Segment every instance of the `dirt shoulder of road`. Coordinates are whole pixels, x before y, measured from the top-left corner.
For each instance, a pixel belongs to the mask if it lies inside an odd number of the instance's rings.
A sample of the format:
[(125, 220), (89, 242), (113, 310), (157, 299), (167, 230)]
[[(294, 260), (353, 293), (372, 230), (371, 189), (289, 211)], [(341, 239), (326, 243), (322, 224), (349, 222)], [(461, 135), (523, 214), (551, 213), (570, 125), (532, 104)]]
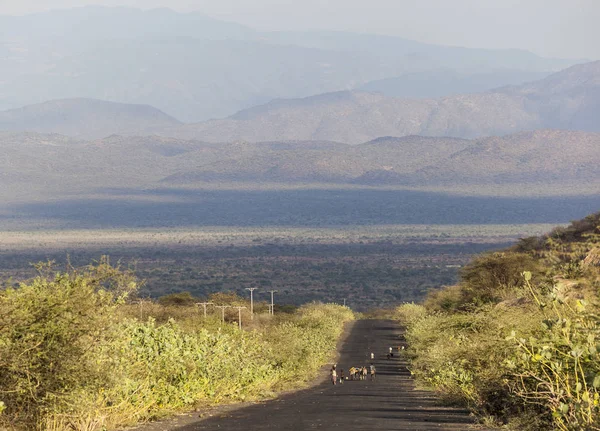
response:
[[(289, 394), (308, 389), (317, 386), (325, 381), (329, 376), (329, 371), (331, 368), (331, 364), (327, 364), (322, 366), (315, 378), (307, 382), (301, 382), (298, 386), (291, 389), (279, 391), (272, 397), (259, 400), (244, 402), (235, 402), (223, 404), (205, 405), (199, 405), (195, 409), (153, 422), (149, 423), (145, 423), (131, 427), (123, 428), (122, 431), (166, 431), (171, 430), (191, 424), (196, 423), (200, 420), (218, 417), (226, 417), (230, 413), (239, 409), (273, 400)], [(334, 363), (339, 361), (342, 346), (349, 336), (356, 322), (356, 320), (345, 323), (343, 332), (337, 343), (335, 355), (333, 359)]]

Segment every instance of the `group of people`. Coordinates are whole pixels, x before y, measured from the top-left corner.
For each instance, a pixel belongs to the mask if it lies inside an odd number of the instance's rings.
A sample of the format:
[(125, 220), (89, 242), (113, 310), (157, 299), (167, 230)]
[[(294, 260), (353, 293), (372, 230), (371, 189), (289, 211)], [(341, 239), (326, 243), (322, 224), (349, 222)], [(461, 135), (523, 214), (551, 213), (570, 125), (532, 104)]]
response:
[[(366, 380), (370, 375), (370, 380), (375, 380), (376, 369), (373, 363), (375, 355), (372, 351), (369, 355), (371, 360), (370, 366), (349, 367), (348, 372), (348, 376), (345, 376), (344, 369), (337, 369), (337, 364), (332, 365), (330, 372), (331, 381), (333, 385), (339, 384), (343, 384), (345, 380)], [(394, 357), (393, 348), (389, 346), (388, 352), (385, 353), (388, 360)], [(398, 346), (398, 351), (404, 350), (404, 346)]]
[(345, 376), (344, 369), (340, 369), (338, 373), (337, 364), (333, 365), (331, 369), (331, 380), (333, 385), (339, 384), (343, 384), (345, 379), (354, 380), (366, 380), (368, 375), (370, 375), (370, 379), (375, 380), (376, 370), (375, 366), (371, 363), (368, 368), (366, 366), (358, 367), (350, 367), (348, 371), (350, 376)]

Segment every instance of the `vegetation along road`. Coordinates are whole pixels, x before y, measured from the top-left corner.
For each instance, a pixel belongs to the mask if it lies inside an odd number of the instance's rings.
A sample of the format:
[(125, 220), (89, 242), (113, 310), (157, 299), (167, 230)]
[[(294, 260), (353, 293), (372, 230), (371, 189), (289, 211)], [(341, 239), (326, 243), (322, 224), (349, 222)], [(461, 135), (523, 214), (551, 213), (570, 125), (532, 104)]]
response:
[[(310, 430), (314, 429), (375, 430), (468, 430), (473, 422), (466, 410), (441, 406), (433, 393), (415, 389), (405, 362), (398, 357), (397, 348), (403, 344), (401, 340), (401, 330), (395, 322), (388, 320), (362, 320), (357, 322), (342, 347), (337, 369), (344, 369), (345, 375), (351, 366), (369, 366), (371, 351), (376, 355), (373, 361), (377, 371), (376, 380), (350, 381), (333, 386), (329, 379), (309, 389), (286, 395), (277, 399), (236, 410), (193, 423), (171, 425), (164, 423), (158, 428), (152, 429), (187, 431), (214, 430), (237, 431), (244, 429), (259, 430)], [(386, 357), (390, 346), (394, 346), (394, 356), (389, 361)]]

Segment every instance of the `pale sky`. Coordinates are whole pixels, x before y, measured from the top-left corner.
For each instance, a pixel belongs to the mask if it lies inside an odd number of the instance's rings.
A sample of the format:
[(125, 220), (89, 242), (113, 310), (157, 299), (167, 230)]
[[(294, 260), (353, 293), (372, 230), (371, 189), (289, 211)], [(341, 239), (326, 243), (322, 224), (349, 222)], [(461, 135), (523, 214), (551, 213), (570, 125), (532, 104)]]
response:
[(549, 57), (600, 59), (600, 0), (0, 0), (0, 14), (17, 15), (45, 10), (93, 4), (144, 8), (167, 7), (180, 11), (198, 11), (213, 17), (241, 23), (262, 30), (342, 30), (395, 35), (419, 41), (439, 44), (486, 48), (521, 48)]

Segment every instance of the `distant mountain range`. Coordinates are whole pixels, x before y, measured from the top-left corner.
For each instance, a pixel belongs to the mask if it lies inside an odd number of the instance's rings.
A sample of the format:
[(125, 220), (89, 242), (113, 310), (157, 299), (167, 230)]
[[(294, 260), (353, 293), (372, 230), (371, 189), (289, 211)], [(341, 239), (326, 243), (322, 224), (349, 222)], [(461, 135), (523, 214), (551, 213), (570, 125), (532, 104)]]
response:
[(56, 100), (0, 113), (0, 131), (33, 131), (43, 133), (57, 133), (84, 139), (96, 139), (114, 134), (127, 135), (156, 135), (208, 142), (256, 142), (302, 140), (330, 141), (358, 144), (383, 136), (446, 136), (471, 139), (488, 136), (498, 136), (524, 131), (548, 128), (600, 132), (600, 61), (570, 67), (540, 80), (516, 86), (509, 86), (486, 92), (451, 96), (434, 99), (413, 99), (389, 97), (382, 94), (352, 91), (329, 93), (298, 99), (279, 99), (241, 111), (228, 118), (197, 123), (185, 124), (150, 106), (120, 104), (87, 99)]
[(540, 80), (518, 86), (510, 86), (487, 92), (452, 96), (435, 99), (408, 99), (387, 97), (380, 94), (360, 92), (345, 92), (331, 93), (300, 99), (278, 100), (240, 112), (226, 119), (186, 125), (164, 133), (187, 138), (192, 137), (212, 142), (238, 140), (257, 141), (299, 139), (304, 140), (332, 140), (355, 144), (384, 135), (397, 136), (415, 135), (472, 138), (545, 128), (556, 128), (597, 132), (600, 127), (600, 61), (574, 66)]
[(130, 190), (123, 195), (137, 190), (164, 188), (169, 189), (212, 188), (228, 184), (234, 188), (295, 185), (320, 184), (329, 187), (399, 187), (415, 189), (441, 189), (458, 193), (467, 190), (486, 193), (490, 186), (504, 188), (516, 196), (527, 194), (532, 186), (539, 193), (555, 194), (567, 190), (571, 195), (585, 194), (600, 187), (600, 134), (570, 131), (543, 130), (473, 140), (412, 136), (399, 138), (385, 137), (355, 146), (327, 141), (305, 141), (214, 144), (198, 141), (156, 137), (130, 137), (114, 136), (92, 141), (82, 141), (62, 136), (30, 133), (0, 133), (0, 181), (2, 185), (0, 197), (6, 202), (42, 195), (44, 199), (73, 194), (92, 194), (106, 190)]
[[(185, 122), (193, 122), (228, 116), (240, 110), (278, 98), (298, 98), (328, 92), (351, 90), (359, 88), (376, 89), (384, 94), (420, 97), (445, 96), (459, 92), (487, 90), (493, 86), (520, 83), (572, 65), (580, 61), (542, 58), (523, 50), (486, 50), (431, 45), (395, 37), (339, 32), (260, 32), (238, 24), (219, 21), (196, 13), (179, 13), (166, 9), (145, 11), (128, 8), (86, 7), (21, 16), (0, 16), (0, 109), (11, 109), (48, 100), (82, 97), (153, 106)], [(435, 92), (423, 85), (412, 85), (414, 74), (429, 71), (442, 75), (435, 86)], [(397, 91), (408, 85), (412, 86), (410, 94)], [(487, 80), (481, 77), (487, 74), (495, 77)]]
[(148, 105), (134, 105), (79, 98), (50, 101), (17, 109), (0, 112), (0, 130), (9, 131), (29, 131), (45, 133), (57, 133), (84, 139), (95, 139), (105, 137), (112, 134), (137, 135), (150, 134), (171, 127), (177, 127), (183, 123)]
[(499, 70), (477, 73), (467, 73), (446, 69), (441, 69), (409, 73), (398, 77), (388, 78), (369, 82), (357, 88), (356, 91), (381, 93), (386, 96), (401, 98), (439, 98), (453, 95), (483, 92), (500, 87), (525, 83), (542, 79), (551, 74), (544, 72), (509, 70)]
[(517, 184), (542, 183), (550, 187), (557, 184), (573, 184), (600, 178), (600, 134), (550, 130), (526, 132), (506, 136), (469, 140), (451, 138), (431, 138), (416, 136), (380, 138), (357, 146), (336, 146), (329, 143), (325, 146), (307, 148), (301, 143), (285, 148), (266, 146), (263, 151), (255, 151), (203, 165), (190, 171), (181, 171), (162, 180), (170, 184), (182, 184), (202, 181), (281, 182), (285, 183), (300, 182), (340, 183), (365, 185), (448, 186), (460, 189), (460, 185)]

